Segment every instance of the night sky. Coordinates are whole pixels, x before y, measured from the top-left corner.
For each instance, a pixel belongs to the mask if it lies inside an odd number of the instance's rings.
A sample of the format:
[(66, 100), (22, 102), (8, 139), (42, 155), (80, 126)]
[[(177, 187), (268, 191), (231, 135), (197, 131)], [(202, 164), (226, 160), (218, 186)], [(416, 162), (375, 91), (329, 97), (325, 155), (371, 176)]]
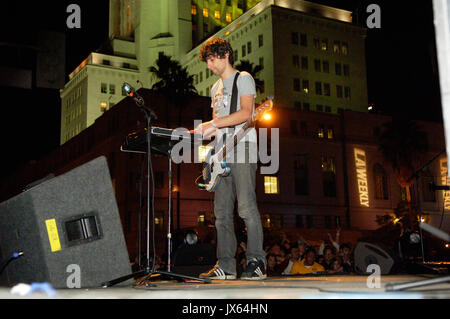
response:
[[(314, 1), (315, 2), (353, 11), (357, 11), (359, 20), (364, 23), (368, 15), (365, 10), (370, 3), (377, 3), (381, 8), (381, 29), (367, 29), (366, 51), (369, 103), (374, 103), (375, 108), (387, 114), (405, 116), (413, 118), (438, 121), (442, 121), (434, 35), (433, 15), (431, 1), (416, 1), (411, 3), (399, 1), (357, 0), (327, 1)], [(82, 1), (66, 0), (52, 1), (6, 1), (2, 3), (0, 43), (37, 44), (37, 30), (50, 30), (64, 32), (66, 36), (66, 83), (70, 72), (93, 51), (99, 48), (108, 38), (109, 0)], [(33, 159), (37, 159), (59, 146), (60, 124), (60, 99), (58, 90), (37, 88), (31, 90), (5, 87), (0, 87), (2, 100), (0, 109), (3, 164), (0, 174), (1, 178), (16, 168)], [(81, 29), (67, 29), (66, 20), (69, 15), (65, 10), (70, 3), (78, 3), (81, 8)], [(0, 46), (0, 66), (16, 67), (24, 62), (5, 58), (2, 52), (4, 46)]]

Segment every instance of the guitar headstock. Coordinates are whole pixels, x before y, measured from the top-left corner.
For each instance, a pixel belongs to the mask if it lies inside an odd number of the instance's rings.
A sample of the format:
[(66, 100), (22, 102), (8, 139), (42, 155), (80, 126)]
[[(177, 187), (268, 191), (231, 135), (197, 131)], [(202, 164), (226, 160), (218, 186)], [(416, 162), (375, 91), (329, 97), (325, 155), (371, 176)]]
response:
[(256, 121), (260, 119), (264, 114), (265, 113), (271, 111), (273, 108), (273, 96), (269, 96), (267, 99), (260, 104), (259, 105), (256, 109), (253, 117), (254, 121)]

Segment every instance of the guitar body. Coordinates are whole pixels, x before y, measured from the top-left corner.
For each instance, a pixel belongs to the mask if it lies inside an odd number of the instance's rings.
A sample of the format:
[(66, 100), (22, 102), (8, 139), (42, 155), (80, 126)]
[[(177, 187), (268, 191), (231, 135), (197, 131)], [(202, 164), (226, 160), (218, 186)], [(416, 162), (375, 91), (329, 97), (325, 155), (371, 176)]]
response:
[(203, 184), (199, 184), (200, 187), (210, 192), (214, 192), (220, 182), (221, 178), (230, 175), (231, 169), (227, 164), (225, 160), (220, 161), (217, 155), (219, 155), (214, 153), (214, 149), (211, 149), (209, 152), (203, 165), (202, 175), (203, 179)]

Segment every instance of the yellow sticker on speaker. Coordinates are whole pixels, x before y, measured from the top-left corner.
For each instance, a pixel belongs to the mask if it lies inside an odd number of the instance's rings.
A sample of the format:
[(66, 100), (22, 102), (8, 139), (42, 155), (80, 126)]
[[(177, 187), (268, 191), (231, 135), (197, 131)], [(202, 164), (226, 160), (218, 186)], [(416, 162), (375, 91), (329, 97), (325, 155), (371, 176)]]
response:
[(50, 244), (51, 248), (51, 251), (54, 252), (61, 250), (61, 246), (60, 242), (56, 223), (55, 219), (50, 219), (45, 221), (47, 229)]

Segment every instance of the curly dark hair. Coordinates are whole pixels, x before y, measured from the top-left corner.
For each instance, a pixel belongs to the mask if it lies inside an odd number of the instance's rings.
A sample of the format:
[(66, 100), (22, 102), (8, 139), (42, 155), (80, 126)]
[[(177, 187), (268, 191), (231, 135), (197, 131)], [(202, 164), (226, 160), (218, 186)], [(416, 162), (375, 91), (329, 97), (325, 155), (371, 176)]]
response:
[(224, 58), (226, 53), (230, 53), (228, 59), (230, 64), (233, 65), (234, 61), (233, 50), (229, 42), (221, 38), (215, 38), (209, 40), (205, 42), (200, 51), (200, 57), (201, 61), (206, 62), (206, 59), (210, 56), (212, 56), (220, 58)]

